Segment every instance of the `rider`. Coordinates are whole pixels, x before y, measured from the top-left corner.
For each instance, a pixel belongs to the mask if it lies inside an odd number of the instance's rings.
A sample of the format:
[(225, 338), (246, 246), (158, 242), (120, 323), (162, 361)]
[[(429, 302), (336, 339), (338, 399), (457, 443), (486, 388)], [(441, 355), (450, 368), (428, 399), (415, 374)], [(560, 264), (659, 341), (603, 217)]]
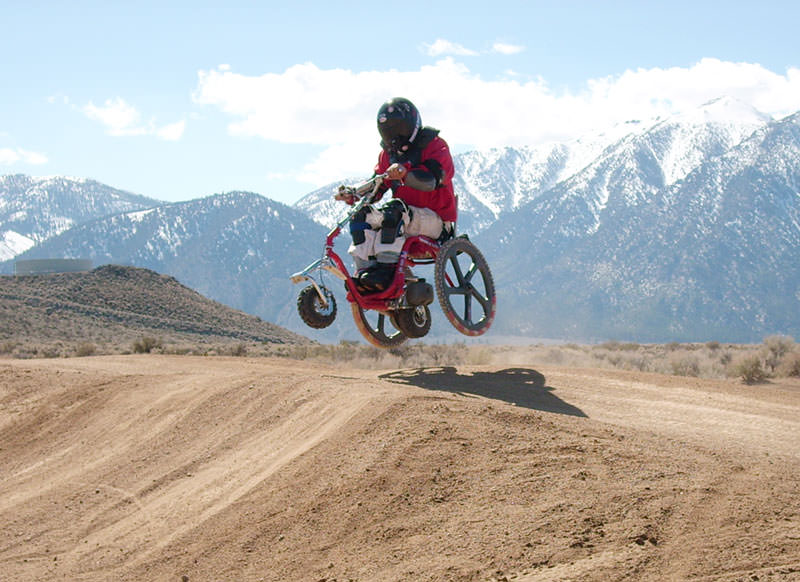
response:
[[(378, 201), (387, 190), (392, 189), (393, 197), (379, 209), (372, 206), (366, 206), (351, 219), (350, 227), (353, 243), (349, 250), (355, 261), (357, 285), (365, 292), (384, 291), (392, 282), (396, 266), (406, 236), (422, 235), (435, 239), (452, 232), (457, 215), (457, 207), (452, 182), (454, 167), (448, 145), (436, 129), (422, 126), (420, 114), (412, 102), (404, 98), (392, 98), (380, 107), (377, 118), (382, 150), (374, 170), (376, 174), (388, 174), (374, 200)], [(353, 203), (352, 197), (336, 195), (338, 199)]]

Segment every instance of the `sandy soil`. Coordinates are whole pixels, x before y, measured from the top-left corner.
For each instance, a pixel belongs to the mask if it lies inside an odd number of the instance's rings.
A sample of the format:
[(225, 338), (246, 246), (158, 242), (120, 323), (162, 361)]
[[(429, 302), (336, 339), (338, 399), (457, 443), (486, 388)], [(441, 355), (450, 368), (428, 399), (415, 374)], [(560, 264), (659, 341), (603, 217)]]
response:
[(515, 580), (524, 582), (625, 580), (768, 581), (800, 579), (800, 384), (788, 382), (745, 387), (737, 383), (596, 370), (484, 366), (383, 371), (350, 370), (282, 360), (135, 356), (0, 362), (0, 579), (11, 581), (373, 581)]

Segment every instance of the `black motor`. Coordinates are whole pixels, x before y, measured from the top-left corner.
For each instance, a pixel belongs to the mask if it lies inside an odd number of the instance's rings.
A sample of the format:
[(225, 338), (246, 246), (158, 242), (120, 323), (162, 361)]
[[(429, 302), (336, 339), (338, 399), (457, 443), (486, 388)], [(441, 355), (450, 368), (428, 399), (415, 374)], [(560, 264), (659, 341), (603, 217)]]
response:
[(432, 286), (423, 279), (410, 283), (406, 287), (406, 300), (408, 304), (414, 306), (427, 305), (433, 302), (434, 296), (434, 291)]

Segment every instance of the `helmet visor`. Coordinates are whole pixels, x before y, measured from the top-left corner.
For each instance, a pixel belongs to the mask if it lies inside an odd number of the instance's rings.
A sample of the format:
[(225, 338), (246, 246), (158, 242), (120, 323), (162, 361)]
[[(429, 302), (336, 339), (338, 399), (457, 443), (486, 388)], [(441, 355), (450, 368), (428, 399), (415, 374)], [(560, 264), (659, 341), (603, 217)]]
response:
[(389, 147), (393, 145), (402, 145), (408, 142), (411, 135), (411, 130), (408, 126), (408, 124), (404, 119), (390, 118), (378, 123), (378, 131), (385, 146)]

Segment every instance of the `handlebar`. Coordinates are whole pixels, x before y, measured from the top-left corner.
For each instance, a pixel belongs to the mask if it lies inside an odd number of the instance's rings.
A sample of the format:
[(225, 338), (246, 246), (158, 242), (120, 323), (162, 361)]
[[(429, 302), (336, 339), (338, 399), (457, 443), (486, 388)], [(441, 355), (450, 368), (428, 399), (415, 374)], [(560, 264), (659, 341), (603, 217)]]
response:
[(360, 184), (353, 186), (347, 186), (343, 185), (339, 186), (338, 192), (336, 198), (340, 200), (345, 200), (351, 197), (354, 201), (349, 211), (339, 222), (334, 230), (341, 228), (348, 223), (351, 217), (358, 211), (366, 205), (371, 203), (384, 179), (388, 177), (388, 173), (383, 173), (374, 176), (368, 180)]
[(341, 185), (338, 190), (337, 199), (343, 199), (351, 197), (357, 200), (366, 197), (372, 199), (377, 192), (384, 179), (388, 177), (388, 173), (382, 173), (374, 176), (366, 181), (354, 186), (349, 186)]

